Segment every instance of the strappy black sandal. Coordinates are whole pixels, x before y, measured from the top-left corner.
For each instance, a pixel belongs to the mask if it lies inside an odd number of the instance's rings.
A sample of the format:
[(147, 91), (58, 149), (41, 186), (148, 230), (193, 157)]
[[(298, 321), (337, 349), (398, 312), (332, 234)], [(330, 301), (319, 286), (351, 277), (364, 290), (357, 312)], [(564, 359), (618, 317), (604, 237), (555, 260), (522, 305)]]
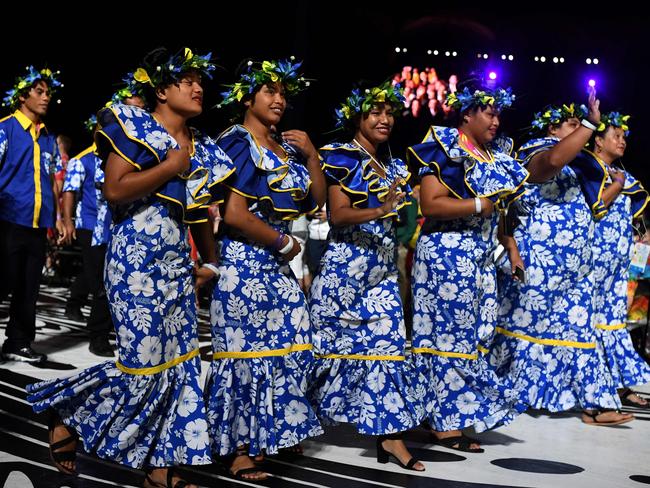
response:
[(484, 448), (472, 448), (470, 447), (472, 443), (479, 443), (478, 441), (465, 435), (462, 432), (460, 435), (449, 437), (439, 438), (433, 434), (432, 435), (433, 440), (440, 445), (447, 448), (459, 451), (473, 453), (484, 453)]
[(621, 414), (620, 410), (608, 409), (600, 409), (592, 412), (586, 411), (582, 411), (582, 422), (588, 425), (597, 426), (614, 426), (623, 424), (632, 421), (636, 417), (632, 416), (628, 417), (617, 420), (602, 422), (603, 421), (598, 421), (597, 417), (602, 414), (613, 411)]
[(621, 401), (622, 405), (642, 409), (650, 409), (650, 403), (646, 400), (645, 404), (636, 403), (628, 398), (632, 395), (636, 395), (645, 400), (641, 397), (640, 397), (639, 393), (629, 388), (624, 388), (619, 394)]
[(299, 444), (295, 444), (295, 445), (288, 447), (280, 449), (280, 451), (286, 454), (297, 456), (301, 456), (304, 455), (304, 451), (303, 447)]
[(181, 479), (177, 481), (173, 485), (173, 477), (175, 473), (173, 467), (168, 467), (167, 472), (166, 481), (164, 485), (161, 483), (157, 482), (150, 477), (152, 470), (147, 471), (145, 480), (142, 488), (184, 488), (190, 485), (186, 480)]
[(414, 465), (420, 461), (413, 456), (405, 465), (396, 456), (385, 449), (382, 444), (384, 440), (398, 440), (402, 438), (401, 433), (397, 434), (383, 435), (378, 436), (376, 445), (377, 453), (377, 463), (385, 464), (389, 462), (391, 456), (393, 456), (399, 465), (404, 469), (420, 472), (426, 471), (423, 469), (416, 469)]
[[(237, 457), (244, 456), (249, 457), (248, 449), (245, 447), (240, 447), (231, 457), (230, 467), (229, 467), (228, 471), (230, 475), (239, 480), (251, 482), (256, 482), (263, 481), (269, 478), (269, 473), (266, 472), (255, 466), (247, 468), (243, 468), (233, 471), (232, 465)], [(261, 477), (245, 477), (246, 474), (259, 473)]]
[[(76, 444), (78, 437), (77, 433), (63, 423), (57, 413), (51, 409), (48, 424), (48, 430), (49, 452), (50, 458), (56, 468), (61, 472), (68, 475), (77, 475), (76, 470), (65, 467), (61, 462), (75, 462), (76, 458)], [(53, 443), (54, 429), (59, 426), (64, 426), (70, 435), (64, 439)], [(70, 450), (62, 451), (56, 451), (74, 442), (75, 448)]]

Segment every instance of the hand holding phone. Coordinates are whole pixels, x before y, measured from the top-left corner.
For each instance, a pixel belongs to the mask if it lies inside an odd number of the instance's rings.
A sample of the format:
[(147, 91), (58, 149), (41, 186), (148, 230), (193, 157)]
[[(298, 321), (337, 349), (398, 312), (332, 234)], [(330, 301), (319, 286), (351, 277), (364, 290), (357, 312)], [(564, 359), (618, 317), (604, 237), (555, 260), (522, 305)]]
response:
[(517, 280), (524, 284), (526, 283), (526, 277), (525, 270), (521, 267), (517, 265), (514, 269), (513, 273), (513, 277)]

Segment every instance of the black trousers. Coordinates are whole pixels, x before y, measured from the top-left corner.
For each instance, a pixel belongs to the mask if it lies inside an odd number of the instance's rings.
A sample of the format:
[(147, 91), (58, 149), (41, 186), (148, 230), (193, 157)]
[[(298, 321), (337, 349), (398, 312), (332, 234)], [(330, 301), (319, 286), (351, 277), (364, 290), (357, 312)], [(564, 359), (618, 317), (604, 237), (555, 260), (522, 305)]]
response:
[(30, 228), (4, 221), (0, 221), (0, 240), (2, 240), (2, 265), (0, 273), (0, 279), (4, 285), (4, 291), (12, 294), (10, 306), (10, 311), (6, 334), (7, 338), (2, 350), (9, 351), (17, 350), (29, 346), (35, 337), (36, 306), (43, 267), (46, 259), (46, 248), (47, 230)]
[(91, 341), (96, 337), (106, 336), (112, 330), (112, 322), (103, 279), (105, 258), (107, 245), (92, 246), (92, 231), (84, 229), (76, 229), (77, 241), (81, 247), (83, 264), (82, 271), (75, 281), (71, 288), (71, 296), (66, 306), (80, 306), (84, 304), (79, 299), (80, 294), (84, 300), (90, 292), (93, 296), (90, 315), (87, 322), (87, 326)]
[(327, 239), (323, 240), (316, 240), (309, 238), (306, 243), (306, 251), (307, 263), (311, 276), (315, 276), (319, 268), (321, 258), (326, 248), (328, 243)]

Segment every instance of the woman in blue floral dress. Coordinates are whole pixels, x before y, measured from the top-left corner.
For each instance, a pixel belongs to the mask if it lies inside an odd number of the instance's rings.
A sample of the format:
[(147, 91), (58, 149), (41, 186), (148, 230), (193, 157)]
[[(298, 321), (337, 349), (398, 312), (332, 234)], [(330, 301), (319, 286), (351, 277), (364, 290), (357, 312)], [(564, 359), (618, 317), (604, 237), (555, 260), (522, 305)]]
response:
[[(460, 432), (471, 425), (479, 432), (511, 421), (523, 408), (509, 383), (497, 377), (489, 368), (484, 354), (489, 346), (495, 330), (497, 310), (496, 270), (492, 259), (497, 245), (497, 227), (500, 213), (504, 213), (510, 202), (519, 197), (528, 174), (511, 155), (512, 140), (496, 136), (501, 109), (510, 106), (514, 97), (509, 90), (471, 90), (466, 86), (462, 91), (449, 95), (448, 104), (461, 116), (458, 128), (432, 127), (423, 143), (409, 148), (410, 161), (419, 163), (421, 180), (421, 210), (426, 219), (417, 243), (412, 276), (413, 310), (413, 352), (416, 364), (428, 382), (428, 420), (438, 443), (450, 448), (470, 452), (483, 452), (478, 443)], [(520, 263), (513, 260), (513, 272)]]
[(532, 176), (526, 194), (517, 204), (521, 222), (514, 233), (527, 274), (526, 283), (517, 283), (506, 278), (499, 283), (500, 300), (498, 333), (489, 359), (497, 372), (510, 378), (526, 403), (537, 409), (543, 408), (553, 412), (568, 410), (577, 406), (585, 410), (583, 421), (590, 424), (609, 425), (629, 421), (633, 417), (610, 410), (620, 407), (612, 379), (607, 370), (598, 366), (593, 304), (594, 280), (592, 251), (595, 219), (607, 212), (605, 202), (617, 189), (613, 186), (606, 187), (606, 172), (603, 166), (581, 152), (600, 120), (599, 103), (592, 91), (589, 100), (589, 108), (580, 110), (573, 105), (549, 109), (537, 115), (534, 126), (546, 131), (546, 137), (533, 139), (522, 146), (518, 154)]
[[(57, 426), (51, 433), (51, 451), (59, 469), (74, 474), (74, 450), (77, 438), (81, 440), (86, 451), (99, 457), (148, 471), (145, 487), (175, 487), (181, 480), (170, 467), (183, 464), (197, 465), (211, 463), (207, 421), (200, 383), (200, 363), (194, 290), (193, 266), (190, 256), (187, 222), (192, 224), (193, 237), (205, 261), (217, 261), (210, 228), (204, 215), (211, 198), (208, 188), (228, 176), (233, 170), (232, 163), (213, 140), (186, 126), (186, 121), (202, 112), (203, 91), (200, 79), (213, 69), (209, 56), (196, 56), (188, 49), (172, 56), (161, 48), (150, 54), (133, 76), (147, 90), (145, 94), (152, 113), (136, 107), (116, 103), (100, 113), (96, 139), (99, 153), (105, 163), (104, 195), (113, 208), (113, 224), (107, 250), (105, 284), (118, 339), (119, 361), (99, 364), (67, 379), (47, 381), (28, 386), (29, 400), (37, 412), (52, 408)], [(200, 284), (214, 276), (214, 265), (209, 264), (196, 273)], [(67, 430), (73, 435), (59, 442)]]
[(607, 214), (596, 223), (593, 248), (595, 283), (595, 314), (597, 350), (603, 366), (608, 368), (617, 384), (622, 403), (628, 406), (650, 408), (650, 403), (629, 388), (650, 382), (650, 367), (635, 350), (626, 327), (628, 271), (633, 243), (633, 219), (640, 216), (647, 205), (650, 197), (639, 181), (622, 169), (616, 169), (614, 164), (624, 156), (628, 131), (628, 116), (613, 112), (601, 116), (601, 123), (595, 135), (593, 146), (594, 157), (607, 167), (611, 183), (619, 187), (620, 194), (613, 196)]
[(213, 358), (205, 391), (214, 456), (233, 455), (229, 472), (240, 479), (264, 480), (268, 475), (255, 466), (250, 456), (273, 454), (284, 448), (300, 449), (299, 442), (305, 438), (321, 434), (323, 430), (306, 398), (307, 378), (313, 357), (310, 322), (305, 297), (287, 263), (300, 251), (300, 244), (288, 234), (290, 221), (321, 206), (325, 198), (325, 184), (318, 154), (305, 132), (294, 130), (282, 131), (280, 143), (275, 130), (286, 108), (286, 99), (304, 88), (307, 83), (298, 71), (301, 64), (286, 60), (250, 64), (238, 82), (227, 92), (221, 106), (235, 102), (243, 114), (243, 124), (230, 127), (218, 139), (219, 144), (235, 163), (236, 172), (227, 183), (229, 190), (225, 203), (224, 219), (219, 238), (220, 253), (219, 278), (214, 290), (211, 307)]
[(401, 438), (401, 433), (419, 425), (424, 416), (423, 396), (426, 386), (405, 356), (405, 326), (397, 278), (395, 222), (398, 210), (405, 205), (404, 196), (411, 191), (407, 184), (410, 174), (402, 160), (377, 155), (380, 145), (387, 142), (394, 123), (393, 111), (401, 108), (404, 99), (400, 87), (388, 83), (362, 92), (356, 88), (337, 112), (338, 126), (354, 134), (352, 142), (325, 146), (321, 149), (328, 186), (328, 209), (331, 228), (328, 244), (320, 263), (320, 269), (311, 286), (310, 307), (315, 334), (317, 361), (310, 396), (319, 416), (327, 421), (352, 423), (360, 433), (377, 436), (377, 461), (387, 462), (389, 453), (405, 468), (424, 471), (424, 465), (411, 456)]

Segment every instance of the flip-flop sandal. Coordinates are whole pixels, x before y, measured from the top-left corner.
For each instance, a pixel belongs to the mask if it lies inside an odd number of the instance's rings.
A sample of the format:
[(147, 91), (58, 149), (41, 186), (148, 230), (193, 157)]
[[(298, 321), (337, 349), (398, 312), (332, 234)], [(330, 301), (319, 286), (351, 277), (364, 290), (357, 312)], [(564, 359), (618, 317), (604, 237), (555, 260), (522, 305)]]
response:
[[(597, 410), (591, 413), (583, 410), (582, 417), (582, 422), (588, 425), (597, 426), (614, 426), (624, 424), (634, 420), (634, 416), (627, 417), (622, 419), (605, 422), (599, 422), (596, 418), (600, 415), (612, 411), (616, 411), (617, 413), (621, 413), (616, 410), (608, 409), (601, 410)], [(592, 420), (585, 420), (586, 418)]]
[(622, 405), (642, 409), (650, 409), (650, 403), (646, 399), (646, 404), (641, 404), (633, 401), (628, 398), (632, 395), (637, 395), (638, 397), (643, 399), (639, 394), (639, 393), (629, 388), (625, 388), (619, 395), (620, 396)]

